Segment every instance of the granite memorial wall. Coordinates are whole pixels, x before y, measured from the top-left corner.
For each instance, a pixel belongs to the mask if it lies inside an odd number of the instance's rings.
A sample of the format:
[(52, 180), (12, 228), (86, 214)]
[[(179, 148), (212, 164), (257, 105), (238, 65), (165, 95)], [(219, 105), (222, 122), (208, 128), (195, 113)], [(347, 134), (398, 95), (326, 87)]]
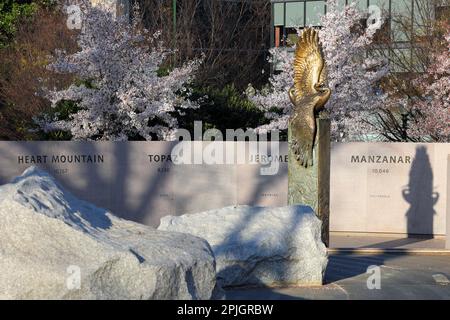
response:
[(335, 231), (424, 234), (444, 235), (446, 230), (447, 178), (447, 157), (450, 152), (450, 144), (434, 143), (427, 144), (409, 143), (336, 143), (332, 145), (331, 159), (330, 230)]
[[(32, 165), (41, 167), (57, 178), (60, 183), (78, 197), (110, 210), (121, 217), (157, 227), (162, 216), (197, 212), (231, 205), (282, 206), (287, 205), (287, 142), (280, 143), (279, 155), (273, 157), (272, 161), (277, 163), (277, 172), (271, 176), (261, 174), (265, 156), (248, 152), (248, 143), (236, 142), (222, 143), (225, 158), (230, 146), (235, 149), (234, 162), (226, 164), (174, 164), (171, 154), (175, 142), (13, 142), (1, 141), (0, 146), (0, 184), (6, 183)], [(447, 159), (450, 154), (450, 144), (378, 143), (333, 143), (331, 154), (330, 231), (350, 232), (416, 233), (444, 235), (446, 231), (447, 202), (450, 197), (448, 186), (450, 182)], [(196, 142), (202, 146), (192, 151), (194, 155), (205, 151), (208, 143)], [(242, 153), (241, 145), (246, 145), (245, 158), (237, 159)]]
[[(281, 156), (274, 157), (274, 162), (278, 163), (278, 172), (274, 175), (261, 175), (261, 158), (250, 154), (247, 147), (246, 157), (237, 160), (240, 150), (238, 144), (245, 147), (247, 143), (226, 142), (227, 146), (235, 147), (235, 164), (174, 164), (170, 154), (175, 142), (0, 142), (0, 185), (21, 174), (29, 166), (39, 166), (57, 178), (60, 183), (78, 197), (110, 210), (120, 217), (151, 225), (157, 226), (161, 217), (167, 215), (176, 215), (235, 205), (270, 206), (282, 206), (287, 204), (287, 144), (282, 142), (280, 149)], [(196, 142), (200, 146), (200, 152), (208, 143)]]
[(448, 155), (447, 164), (447, 203), (446, 222), (446, 249), (450, 249), (450, 154)]

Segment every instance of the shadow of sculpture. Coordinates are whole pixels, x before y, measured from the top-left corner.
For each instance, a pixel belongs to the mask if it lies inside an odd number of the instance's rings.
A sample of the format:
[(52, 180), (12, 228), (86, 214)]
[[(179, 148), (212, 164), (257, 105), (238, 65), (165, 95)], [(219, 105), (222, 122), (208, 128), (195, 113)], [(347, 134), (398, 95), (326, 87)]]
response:
[(428, 154), (425, 146), (418, 146), (416, 149), (416, 153), (412, 163), (409, 175), (409, 185), (402, 190), (403, 198), (411, 205), (406, 214), (407, 222), (407, 231), (408, 237), (412, 237), (417, 234), (422, 235), (428, 235), (432, 237), (433, 233), (433, 221), (435, 213), (434, 208), (439, 198), (439, 194), (437, 192), (433, 192), (433, 174)]
[[(403, 198), (408, 202), (410, 206), (406, 214), (407, 232), (407, 236), (404, 238), (377, 243), (364, 247), (386, 249), (393, 248), (397, 248), (423, 241), (433, 238), (434, 231), (433, 226), (435, 212), (434, 208), (439, 198), (439, 194), (433, 191), (433, 173), (428, 153), (425, 146), (417, 146), (415, 155), (410, 168), (408, 185), (403, 188), (402, 193)], [(386, 260), (394, 259), (397, 255), (393, 254), (385, 253), (384, 254), (365, 256), (353, 256), (346, 254), (338, 254), (331, 256), (328, 265), (324, 282), (329, 283), (353, 277), (365, 273), (370, 265), (383, 265)]]
[(425, 146), (418, 146), (413, 160), (411, 166), (408, 185), (403, 188), (402, 193), (403, 198), (410, 204), (410, 206), (405, 216), (407, 225), (407, 237), (378, 243), (366, 246), (372, 248), (397, 248), (423, 241), (433, 238), (433, 225), (435, 212), (434, 208), (439, 198), (439, 194), (433, 191), (433, 173), (429, 157)]

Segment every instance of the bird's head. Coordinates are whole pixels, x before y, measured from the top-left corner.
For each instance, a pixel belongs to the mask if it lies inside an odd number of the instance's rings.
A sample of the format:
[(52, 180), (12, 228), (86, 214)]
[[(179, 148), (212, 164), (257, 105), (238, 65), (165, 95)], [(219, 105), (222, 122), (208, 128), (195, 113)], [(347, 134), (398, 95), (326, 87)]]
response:
[(296, 105), (296, 100), (295, 89), (293, 85), (289, 90), (288, 93), (290, 100), (293, 105)]
[(322, 110), (329, 99), (331, 95), (331, 90), (327, 85), (322, 82), (323, 83), (317, 83), (314, 87), (317, 91), (316, 100), (316, 104), (315, 108), (316, 112), (318, 112)]
[(329, 89), (325, 83), (326, 82), (319, 82), (315, 84), (314, 85), (314, 89), (318, 91), (319, 92), (323, 92), (328, 90), (326, 89), (330, 90)]

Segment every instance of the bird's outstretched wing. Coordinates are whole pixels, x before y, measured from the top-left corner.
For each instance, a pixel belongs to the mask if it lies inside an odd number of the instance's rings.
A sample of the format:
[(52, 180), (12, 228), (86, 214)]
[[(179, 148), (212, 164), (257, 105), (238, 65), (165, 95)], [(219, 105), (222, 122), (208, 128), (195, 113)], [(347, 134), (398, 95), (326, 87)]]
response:
[(296, 99), (298, 100), (305, 96), (316, 93), (317, 92), (314, 86), (320, 82), (321, 75), (324, 65), (324, 61), (320, 50), (318, 36), (318, 32), (311, 28), (307, 28), (302, 33), (297, 43), (297, 46), (295, 51), (294, 68), (294, 87)]
[(323, 65), (322, 70), (319, 77), (319, 83), (327, 87), (328, 87), (328, 74), (327, 65), (324, 61)]

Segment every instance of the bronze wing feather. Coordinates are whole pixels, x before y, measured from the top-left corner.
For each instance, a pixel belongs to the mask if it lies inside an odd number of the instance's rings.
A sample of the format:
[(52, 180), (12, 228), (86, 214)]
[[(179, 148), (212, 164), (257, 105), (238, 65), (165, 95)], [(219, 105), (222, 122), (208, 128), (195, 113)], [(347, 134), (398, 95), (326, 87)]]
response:
[(310, 27), (308, 29), (304, 30), (297, 43), (297, 46), (295, 51), (294, 66), (294, 88), (295, 96), (297, 101), (303, 97), (308, 95), (318, 93), (315, 87), (324, 77), (324, 75), (320, 76), (324, 67), (324, 61), (320, 49), (318, 36), (318, 32)]
[(315, 116), (324, 106), (331, 94), (331, 90), (325, 86), (326, 77), (325, 64), (319, 44), (318, 32), (311, 28), (306, 28), (298, 40), (295, 52), (294, 65), (294, 84), (288, 92), (290, 99), (294, 106), (293, 112), (290, 118), (289, 123), (291, 135), (290, 138), (290, 147), (300, 165), (307, 167), (313, 165), (313, 151), (316, 133), (316, 123)]

